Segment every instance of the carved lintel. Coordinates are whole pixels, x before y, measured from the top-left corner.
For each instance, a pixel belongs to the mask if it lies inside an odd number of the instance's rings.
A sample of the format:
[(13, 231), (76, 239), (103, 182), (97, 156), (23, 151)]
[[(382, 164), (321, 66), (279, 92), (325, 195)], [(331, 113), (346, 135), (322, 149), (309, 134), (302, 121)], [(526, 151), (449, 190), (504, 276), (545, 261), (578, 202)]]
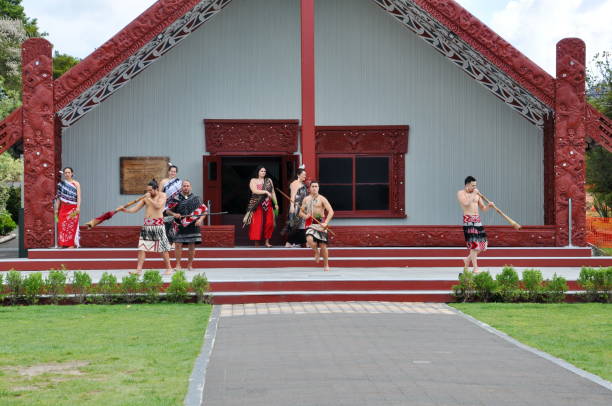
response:
[(222, 120), (204, 119), (206, 148), (207, 152), (212, 154), (235, 153), (267, 153), (292, 154), (297, 151), (299, 125), (297, 120)]

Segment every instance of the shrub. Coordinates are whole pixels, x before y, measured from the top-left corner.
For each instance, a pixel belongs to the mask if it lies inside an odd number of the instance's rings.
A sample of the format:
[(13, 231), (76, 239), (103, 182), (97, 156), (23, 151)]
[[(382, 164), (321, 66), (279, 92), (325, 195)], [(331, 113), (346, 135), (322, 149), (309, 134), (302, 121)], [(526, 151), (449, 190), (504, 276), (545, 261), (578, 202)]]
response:
[(21, 273), (14, 270), (8, 272), (6, 279), (6, 284), (8, 289), (8, 293), (11, 300), (11, 304), (15, 305), (22, 294), (23, 290), (23, 281)]
[(15, 223), (19, 223), (18, 222), (19, 209), (21, 208), (21, 187), (11, 187), (8, 191), (8, 198), (6, 202), (6, 209)]
[(547, 280), (544, 285), (544, 297), (546, 302), (553, 303), (559, 303), (564, 301), (568, 287), (566, 279), (560, 276), (555, 273), (551, 281)]
[(115, 295), (117, 291), (117, 278), (113, 275), (105, 271), (98, 282), (98, 292), (100, 296), (102, 303), (108, 304), (112, 303), (115, 298)]
[(59, 301), (59, 296), (64, 294), (67, 275), (64, 270), (54, 270), (52, 269), (47, 276), (46, 283), (46, 288), (51, 300), (53, 304), (57, 304)]
[(498, 286), (498, 290), (501, 300), (505, 302), (510, 302), (514, 301), (520, 297), (521, 293), (519, 287), (519, 277), (517, 273), (512, 266), (505, 266), (502, 270), (502, 272), (496, 275), (496, 278)]
[(191, 282), (191, 288), (196, 294), (197, 303), (203, 303), (205, 296), (209, 289), (209, 282), (204, 274), (199, 274), (194, 276)]
[(610, 303), (612, 298), (612, 267), (604, 268), (599, 268), (583, 267), (581, 270), (580, 275), (577, 281), (585, 291), (583, 295), (587, 301), (598, 301)]
[(143, 293), (144, 291), (145, 299), (148, 303), (156, 303), (159, 299), (159, 293), (163, 283), (162, 278), (158, 270), (148, 270), (144, 272), (141, 284)]
[(184, 302), (187, 296), (189, 285), (186, 279), (185, 275), (185, 271), (176, 271), (172, 276), (171, 281), (166, 291), (168, 300), (174, 302), (180, 303)]
[(522, 278), (523, 286), (526, 291), (526, 297), (528, 301), (538, 302), (542, 300), (542, 295), (544, 291), (543, 280), (542, 274), (540, 270), (534, 269), (525, 269), (522, 274)]
[(4, 274), (2, 273), (0, 273), (0, 303), (2, 300), (2, 295), (4, 292), (4, 287), (3, 282)]
[(34, 272), (25, 277), (22, 282), (23, 286), (23, 291), (27, 302), (32, 305), (38, 303), (39, 297), (43, 292), (45, 284), (43, 280), (42, 273), (38, 272)]
[(80, 271), (74, 271), (72, 279), (72, 290), (81, 304), (84, 302), (90, 290), (92, 283), (91, 277), (88, 273)]
[(452, 286), (453, 291), (453, 295), (459, 300), (464, 302), (468, 302), (473, 300), (475, 296), (475, 292), (476, 286), (474, 280), (474, 273), (466, 268), (461, 274), (460, 272), (458, 279), (460, 284)]
[(129, 274), (122, 278), (120, 290), (124, 298), (127, 303), (131, 303), (135, 300), (136, 296), (139, 291), (140, 287), (139, 279), (139, 275), (135, 274)]
[(492, 299), (495, 293), (497, 288), (497, 284), (488, 271), (487, 271), (474, 275), (474, 281), (477, 299), (481, 301), (486, 302)]
[(0, 236), (2, 235), (6, 235), (8, 234), (15, 229), (17, 225), (16, 224), (11, 217), (11, 215), (6, 211), (0, 211)]

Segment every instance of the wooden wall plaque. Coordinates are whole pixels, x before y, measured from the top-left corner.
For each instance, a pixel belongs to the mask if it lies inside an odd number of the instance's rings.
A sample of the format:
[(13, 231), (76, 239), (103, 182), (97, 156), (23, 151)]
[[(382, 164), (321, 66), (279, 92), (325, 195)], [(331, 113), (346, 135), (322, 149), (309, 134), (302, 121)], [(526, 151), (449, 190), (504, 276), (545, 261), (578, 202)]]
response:
[(136, 194), (143, 194), (149, 181), (154, 178), (159, 182), (167, 176), (169, 161), (169, 157), (120, 157), (120, 193), (133, 195)]

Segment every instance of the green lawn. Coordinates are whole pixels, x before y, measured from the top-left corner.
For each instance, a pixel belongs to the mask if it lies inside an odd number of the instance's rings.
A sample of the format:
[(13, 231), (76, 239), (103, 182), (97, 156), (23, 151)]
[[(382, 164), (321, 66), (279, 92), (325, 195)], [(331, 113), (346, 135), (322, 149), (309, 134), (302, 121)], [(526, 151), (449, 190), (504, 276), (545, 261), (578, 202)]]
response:
[(484, 322), (524, 343), (567, 361), (578, 367), (602, 377), (607, 380), (612, 380), (612, 305), (596, 303), (572, 304), (547, 304), (457, 303), (452, 306)]
[(166, 304), (101, 306), (99, 305), (61, 306), (0, 307), (0, 405), (143, 405), (181, 405), (185, 396), (192, 367), (202, 345), (204, 333), (211, 309), (210, 305), (182, 304)]

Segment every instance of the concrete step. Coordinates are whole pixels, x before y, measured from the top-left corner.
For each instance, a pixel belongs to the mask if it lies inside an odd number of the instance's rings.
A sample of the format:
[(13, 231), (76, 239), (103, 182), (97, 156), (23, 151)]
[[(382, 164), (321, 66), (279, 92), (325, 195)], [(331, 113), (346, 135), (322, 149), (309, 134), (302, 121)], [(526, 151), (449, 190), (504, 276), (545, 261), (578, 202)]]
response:
[[(0, 271), (14, 270), (23, 271), (37, 271), (53, 269), (58, 269), (63, 266), (70, 270), (115, 269), (135, 269), (137, 258), (74, 259), (10, 259), (0, 260)], [(461, 267), (462, 257), (332, 257), (330, 259), (330, 267), (350, 267), (366, 268), (389, 267), (424, 267), (428, 268), (445, 267)], [(482, 267), (518, 266), (525, 267), (571, 267), (594, 266), (612, 266), (612, 257), (482, 257), (477, 263)], [(208, 269), (215, 268), (283, 268), (306, 267), (321, 267), (321, 264), (316, 265), (312, 257), (298, 257), (290, 258), (282, 257), (260, 258), (207, 258), (197, 257), (194, 262), (194, 268)], [(164, 269), (163, 261), (158, 255), (150, 254), (144, 265), (144, 269)]]
[[(409, 257), (413, 258), (426, 257), (455, 257), (466, 256), (467, 250), (462, 247), (432, 248), (412, 247), (386, 247), (354, 248), (332, 247), (329, 249), (331, 257)], [(250, 248), (196, 248), (196, 257), (207, 258), (309, 258), (312, 254), (312, 250), (305, 248)], [(27, 256), (31, 259), (98, 259), (137, 258), (137, 249), (79, 248), (81, 249), (30, 249)], [(502, 247), (493, 247), (482, 253), (480, 257), (591, 257), (591, 248), (539, 247), (526, 248)], [(174, 251), (169, 254), (174, 257)]]

